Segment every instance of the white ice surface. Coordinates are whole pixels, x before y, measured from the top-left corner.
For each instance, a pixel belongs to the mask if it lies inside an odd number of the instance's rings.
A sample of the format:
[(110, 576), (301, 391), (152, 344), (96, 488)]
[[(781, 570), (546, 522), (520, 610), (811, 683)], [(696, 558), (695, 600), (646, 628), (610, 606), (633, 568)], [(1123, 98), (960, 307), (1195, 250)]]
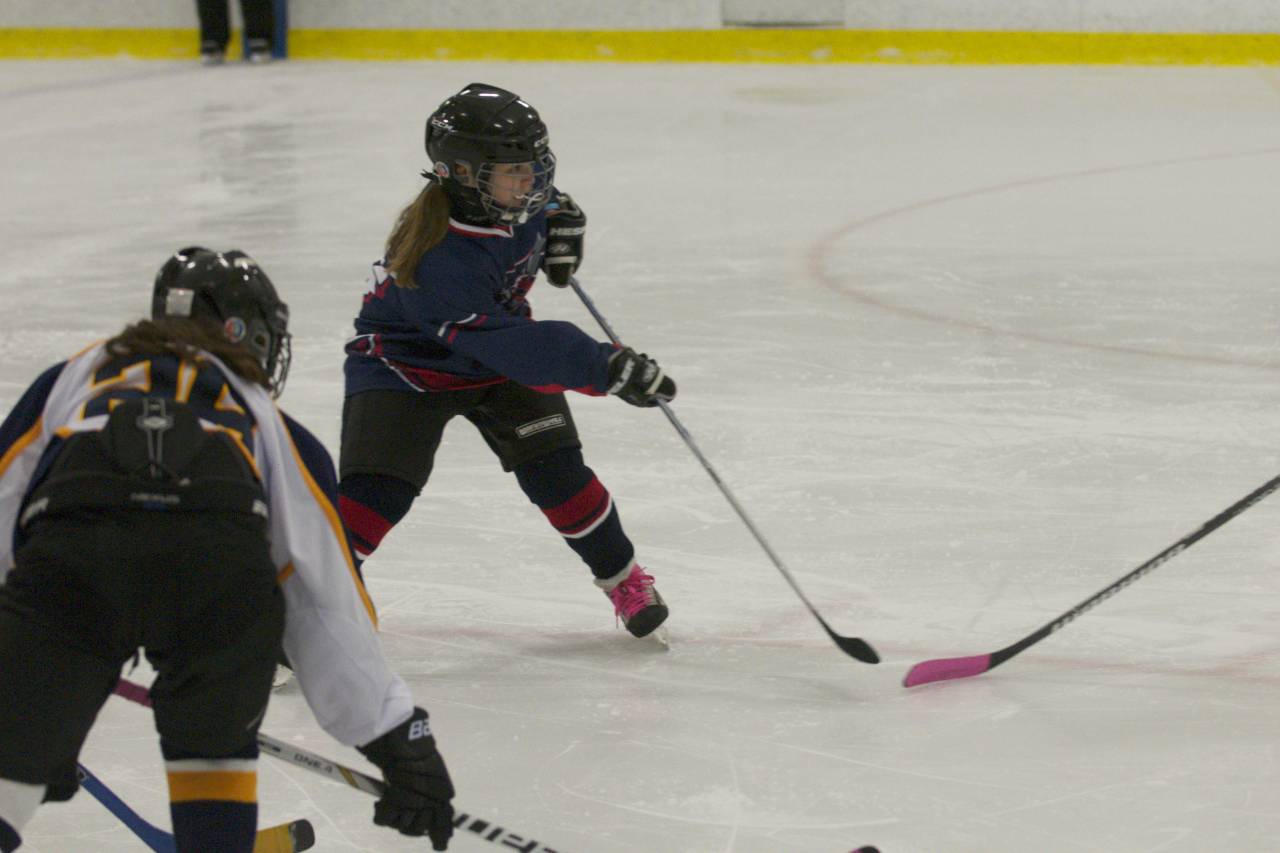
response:
[[(573, 400), (589, 463), (616, 497), (627, 529), (672, 607), (670, 651), (616, 630), (607, 602), (465, 422), (448, 431), (430, 487), (366, 569), (389, 656), (431, 714), (464, 808), (566, 853), (844, 851), (873, 842), (885, 853), (1280, 850), (1280, 498), (1260, 505), (1018, 659), (979, 678), (905, 691), (898, 682), (914, 661), (990, 651), (1011, 643), (1112, 582), (1280, 471), (1280, 71), (1183, 69), (287, 63), (251, 68), (109, 61), (0, 64), (0, 412), (40, 370), (146, 311), (153, 272), (174, 249), (191, 243), (246, 249), (262, 263), (293, 308), (296, 358), (283, 405), (336, 450), (341, 394), (341, 346), (394, 213), (418, 190), (423, 118), (444, 97), (474, 79), (515, 88), (543, 111), (560, 161), (558, 180), (591, 215), (583, 284), (626, 341), (658, 357), (681, 384), (675, 410), (835, 631), (869, 639), (886, 659), (876, 668), (845, 659), (820, 630), (661, 414), (602, 398)], [(428, 850), (371, 824), (369, 798), (264, 757), (261, 762), (262, 824), (309, 817), (324, 852)], [(82, 759), (149, 820), (167, 826), (166, 786), (147, 712), (114, 698), (102, 712)], [(85, 794), (37, 813), (24, 851), (142, 850), (116, 820)], [(369, 766), (317, 730), (295, 685), (274, 696), (264, 730), (360, 767)], [(536, 313), (597, 328), (570, 292), (538, 286)], [(453, 851), (498, 850), (482, 838), (458, 836)]]

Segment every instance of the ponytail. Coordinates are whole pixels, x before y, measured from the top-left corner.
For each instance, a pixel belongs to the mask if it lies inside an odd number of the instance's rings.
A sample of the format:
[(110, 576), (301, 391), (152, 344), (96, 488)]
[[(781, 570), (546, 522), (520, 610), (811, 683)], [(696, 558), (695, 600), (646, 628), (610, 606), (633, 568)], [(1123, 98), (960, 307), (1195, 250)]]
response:
[(431, 182), (426, 185), (414, 200), (401, 211), (386, 244), (386, 267), (392, 275), (397, 286), (412, 289), (416, 287), (414, 276), (417, 265), (424, 254), (443, 240), (448, 230), (450, 210), (448, 197), (438, 184)]
[(221, 328), (211, 319), (167, 317), (155, 320), (142, 320), (129, 325), (120, 333), (106, 342), (104, 347), (114, 356), (148, 356), (171, 355), (185, 359), (197, 359), (201, 350), (217, 356), (233, 373), (246, 380), (270, 389), (271, 383), (263, 364), (246, 346), (229, 341)]

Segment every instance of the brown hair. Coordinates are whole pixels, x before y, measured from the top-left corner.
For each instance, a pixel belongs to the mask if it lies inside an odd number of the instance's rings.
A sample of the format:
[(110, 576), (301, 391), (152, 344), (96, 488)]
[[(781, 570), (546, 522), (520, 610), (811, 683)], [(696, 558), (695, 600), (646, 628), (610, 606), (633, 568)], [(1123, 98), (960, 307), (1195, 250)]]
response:
[(401, 211), (386, 244), (386, 266), (398, 286), (409, 289), (416, 288), (414, 276), (417, 265), (425, 253), (443, 240), (448, 230), (450, 210), (448, 196), (438, 184), (433, 182), (427, 184), (414, 200)]
[(180, 318), (164, 318), (157, 320), (141, 320), (126, 327), (117, 335), (106, 342), (105, 349), (114, 355), (176, 355), (182, 358), (196, 358), (201, 350), (217, 357), (233, 372), (242, 378), (268, 388), (269, 378), (257, 358), (244, 346), (227, 340), (219, 328), (211, 321)]

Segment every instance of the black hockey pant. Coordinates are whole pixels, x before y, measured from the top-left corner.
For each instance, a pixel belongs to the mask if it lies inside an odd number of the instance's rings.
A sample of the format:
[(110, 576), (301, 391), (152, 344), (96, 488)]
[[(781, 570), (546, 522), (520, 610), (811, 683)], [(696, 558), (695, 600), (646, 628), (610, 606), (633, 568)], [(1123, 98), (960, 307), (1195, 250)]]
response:
[(155, 723), (165, 752), (213, 759), (255, 749), (257, 729), (266, 706), (283, 629), (284, 608), (261, 519), (243, 513), (95, 509), (70, 512), (34, 521), (0, 592), (0, 777), (30, 784), (54, 785), (49, 794), (63, 800), (74, 791), (74, 764), (98, 712), (111, 693), (124, 665), (142, 646), (158, 674), (152, 689)]

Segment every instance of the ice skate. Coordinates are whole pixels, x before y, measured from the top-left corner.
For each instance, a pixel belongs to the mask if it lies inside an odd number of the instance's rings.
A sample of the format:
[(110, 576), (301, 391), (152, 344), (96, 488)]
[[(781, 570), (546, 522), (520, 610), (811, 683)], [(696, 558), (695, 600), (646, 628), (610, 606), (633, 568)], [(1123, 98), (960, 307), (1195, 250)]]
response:
[(209, 66), (221, 65), (225, 60), (224, 49), (219, 43), (212, 41), (204, 41), (201, 46), (201, 54), (200, 59), (202, 65)]
[[(636, 637), (646, 637), (655, 632), (667, 618), (670, 611), (654, 586), (654, 579), (634, 561), (627, 569), (610, 578), (595, 580), (596, 585), (602, 589), (614, 605), (616, 615), (631, 634)], [(659, 639), (665, 644), (665, 630), (659, 634)]]
[(257, 64), (261, 64), (271, 62), (273, 58), (271, 43), (265, 39), (249, 39), (246, 48), (245, 59), (249, 62)]

